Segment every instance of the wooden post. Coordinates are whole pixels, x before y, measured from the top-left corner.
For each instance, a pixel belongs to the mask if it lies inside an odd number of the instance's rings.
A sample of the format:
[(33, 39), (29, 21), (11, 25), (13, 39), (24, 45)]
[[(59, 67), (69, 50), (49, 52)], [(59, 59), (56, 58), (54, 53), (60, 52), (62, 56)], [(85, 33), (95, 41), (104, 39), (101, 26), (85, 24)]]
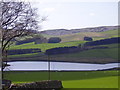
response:
[(50, 56), (48, 54), (48, 80), (50, 80)]
[[(1, 50), (2, 46), (1, 44), (2, 36), (2, 30), (0, 26), (0, 90), (2, 90), (2, 48)], [(0, 1), (0, 3), (1, 3), (1, 2)]]
[(2, 19), (2, 4), (3, 0), (0, 0), (0, 90), (2, 90), (2, 29), (1, 25)]

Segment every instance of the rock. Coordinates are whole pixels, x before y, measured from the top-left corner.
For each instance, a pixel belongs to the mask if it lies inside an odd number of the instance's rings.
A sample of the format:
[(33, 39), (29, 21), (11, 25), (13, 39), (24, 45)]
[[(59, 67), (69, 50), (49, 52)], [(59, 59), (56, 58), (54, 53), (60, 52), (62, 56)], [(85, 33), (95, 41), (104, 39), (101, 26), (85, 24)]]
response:
[(12, 82), (10, 81), (12, 80), (4, 80), (6, 79), (2, 80), (2, 85), (3, 89), (6, 88), (6, 89), (10, 87)]

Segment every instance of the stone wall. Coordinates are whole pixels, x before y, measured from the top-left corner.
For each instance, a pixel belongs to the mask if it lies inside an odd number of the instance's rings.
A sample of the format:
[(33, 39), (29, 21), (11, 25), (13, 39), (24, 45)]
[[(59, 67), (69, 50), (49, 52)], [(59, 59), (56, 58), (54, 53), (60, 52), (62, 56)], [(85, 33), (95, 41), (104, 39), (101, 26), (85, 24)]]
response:
[(57, 80), (48, 80), (44, 81), (36, 82), (31, 83), (19, 84), (15, 84), (11, 86), (9, 90), (30, 90), (28, 89), (33, 90), (47, 90), (45, 89), (50, 90), (59, 90), (63, 88), (62, 83), (61, 81)]

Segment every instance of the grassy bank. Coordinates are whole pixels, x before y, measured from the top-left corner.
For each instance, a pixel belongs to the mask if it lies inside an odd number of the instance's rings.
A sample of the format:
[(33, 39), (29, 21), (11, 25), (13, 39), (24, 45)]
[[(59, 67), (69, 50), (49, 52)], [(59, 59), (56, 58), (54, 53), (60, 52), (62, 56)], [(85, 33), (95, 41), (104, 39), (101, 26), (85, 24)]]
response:
[(74, 58), (72, 57), (79, 58), (107, 58), (118, 59), (118, 48), (110, 48), (106, 49), (97, 49), (87, 50), (80, 52), (74, 53), (64, 54), (54, 55), (51, 56), (55, 57), (59, 57), (57, 58), (64, 56), (67, 58), (67, 57)]
[[(118, 72), (117, 70), (115, 71), (82, 71), (66, 72), (52, 72), (50, 73), (51, 79), (52, 80), (61, 80), (63, 84), (64, 88), (118, 88)], [(5, 72), (5, 74), (4, 74), (6, 78), (7, 79), (13, 80), (11, 81), (14, 83), (26, 83), (31, 82), (44, 80), (48, 80), (48, 72), (36, 71), (9, 71), (10, 72)]]

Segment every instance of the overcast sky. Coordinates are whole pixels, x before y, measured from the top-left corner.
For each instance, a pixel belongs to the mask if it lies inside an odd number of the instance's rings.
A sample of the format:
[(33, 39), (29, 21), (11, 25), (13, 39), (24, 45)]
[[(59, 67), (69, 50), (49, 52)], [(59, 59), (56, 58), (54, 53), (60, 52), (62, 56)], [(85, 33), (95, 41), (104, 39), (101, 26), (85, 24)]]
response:
[(60, 0), (56, 1), (52, 0), (35, 0), (37, 1), (32, 2), (34, 1), (31, 2), (32, 6), (38, 8), (38, 14), (42, 16), (48, 16), (46, 21), (41, 24), (42, 28), (41, 30), (54, 29), (69, 29), (84, 28), (89, 27), (106, 26), (117, 25), (118, 23), (118, 0), (108, 0), (105, 2), (101, 0), (97, 2), (93, 0), (90, 0), (89, 2), (86, 0), (83, 3), (83, 0)]

